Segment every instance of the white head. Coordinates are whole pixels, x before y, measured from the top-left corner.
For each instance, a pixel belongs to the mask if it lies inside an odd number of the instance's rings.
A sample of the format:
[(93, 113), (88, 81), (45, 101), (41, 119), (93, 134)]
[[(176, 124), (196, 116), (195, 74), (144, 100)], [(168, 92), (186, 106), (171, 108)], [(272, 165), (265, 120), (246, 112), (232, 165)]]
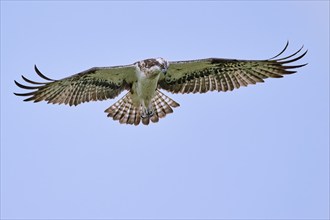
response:
[(150, 59), (146, 59), (135, 63), (135, 64), (139, 69), (141, 71), (149, 75), (150, 74), (154, 75), (155, 74), (159, 74), (159, 72), (166, 74), (169, 64), (169, 62), (164, 59), (159, 57), (160, 58), (153, 59), (155, 58)]
[(161, 69), (160, 68), (161, 72), (163, 72), (165, 74), (169, 66), (169, 62), (164, 59), (160, 57), (155, 59), (157, 60), (155, 61), (158, 61), (159, 65)]

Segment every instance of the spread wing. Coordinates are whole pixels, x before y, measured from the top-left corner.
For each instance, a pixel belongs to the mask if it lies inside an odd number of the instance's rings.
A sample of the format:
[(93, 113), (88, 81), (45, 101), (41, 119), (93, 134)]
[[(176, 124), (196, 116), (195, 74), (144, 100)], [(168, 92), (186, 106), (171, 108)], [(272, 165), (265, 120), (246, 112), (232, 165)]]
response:
[(131, 84), (135, 79), (135, 65), (125, 65), (127, 66), (103, 67), (95, 67), (71, 76), (60, 80), (54, 80), (47, 77), (40, 72), (36, 66), (35, 67), (36, 74), (48, 82), (37, 82), (30, 80), (23, 76), (22, 77), (25, 82), (33, 85), (34, 86), (29, 86), (21, 84), (15, 81), (16, 85), (21, 88), (34, 91), (26, 93), (13, 93), (18, 96), (28, 96), (24, 101), (31, 101), (38, 102), (44, 100), (54, 104), (62, 104), (77, 105), (84, 102), (109, 99), (113, 98), (120, 94), (125, 89), (129, 89)]
[(265, 60), (243, 60), (229, 59), (213, 58), (197, 60), (185, 61), (170, 62), (169, 68), (165, 77), (161, 78), (159, 83), (159, 87), (173, 93), (204, 93), (208, 91), (231, 91), (242, 86), (246, 86), (250, 84), (255, 84), (259, 82), (264, 82), (264, 79), (269, 78), (278, 78), (283, 77), (283, 75), (295, 73), (294, 69), (304, 66), (307, 64), (297, 65), (286, 65), (301, 59), (307, 53), (307, 49), (303, 54), (297, 55), (301, 52), (302, 48), (291, 55), (283, 58), (277, 58), (288, 48), (288, 42), (284, 49), (275, 57)]

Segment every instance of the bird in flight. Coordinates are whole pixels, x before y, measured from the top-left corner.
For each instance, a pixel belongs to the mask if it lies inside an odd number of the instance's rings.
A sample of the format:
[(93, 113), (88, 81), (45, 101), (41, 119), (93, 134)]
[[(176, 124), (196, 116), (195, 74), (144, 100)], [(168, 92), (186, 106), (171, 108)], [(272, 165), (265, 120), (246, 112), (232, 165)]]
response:
[(14, 93), (15, 95), (28, 97), (23, 101), (31, 101), (38, 102), (43, 100), (53, 104), (66, 104), (75, 106), (84, 102), (111, 99), (116, 97), (125, 90), (129, 91), (122, 98), (105, 110), (107, 116), (119, 121), (122, 124), (130, 124), (139, 125), (141, 121), (145, 126), (152, 122), (157, 122), (168, 114), (173, 112), (173, 108), (178, 107), (179, 104), (160, 91), (161, 89), (175, 94), (204, 93), (211, 91), (225, 92), (245, 86), (262, 82), (267, 78), (281, 78), (283, 75), (295, 73), (294, 69), (305, 66), (307, 64), (293, 65), (290, 64), (302, 58), (308, 51), (301, 52), (303, 46), (296, 52), (283, 58), (279, 58), (288, 47), (288, 41), (286, 46), (279, 54), (272, 58), (263, 60), (246, 60), (215, 58), (181, 61), (167, 61), (162, 58), (154, 58), (142, 60), (129, 65), (102, 67), (94, 67), (71, 76), (58, 80), (50, 79), (40, 72), (35, 65), (35, 72), (47, 82), (36, 82), (22, 76), (23, 80), (31, 85), (24, 85), (15, 81), (15, 84), (22, 89), (32, 90), (31, 92), (23, 93)]

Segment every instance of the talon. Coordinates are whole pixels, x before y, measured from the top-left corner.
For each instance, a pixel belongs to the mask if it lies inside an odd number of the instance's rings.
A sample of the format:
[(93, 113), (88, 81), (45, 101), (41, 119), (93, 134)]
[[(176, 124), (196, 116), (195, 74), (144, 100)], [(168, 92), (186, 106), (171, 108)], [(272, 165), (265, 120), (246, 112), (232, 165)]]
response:
[(148, 109), (146, 108), (144, 109), (143, 110), (141, 116), (141, 118), (145, 118), (152, 117), (154, 113), (152, 109)]
[(153, 110), (149, 110), (147, 113), (150, 118), (154, 113), (154, 111)]

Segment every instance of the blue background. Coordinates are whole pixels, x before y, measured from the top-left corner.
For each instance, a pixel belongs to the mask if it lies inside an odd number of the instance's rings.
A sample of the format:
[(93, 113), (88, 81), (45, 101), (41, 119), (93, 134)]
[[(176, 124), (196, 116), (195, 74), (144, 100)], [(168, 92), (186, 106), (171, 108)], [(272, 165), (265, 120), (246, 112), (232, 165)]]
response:
[[(281, 219), (329, 219), (329, 1), (297, 1), (245, 2), (241, 1), (199, 2), (109, 2), (103, 1), (63, 2), (45, 2), (1, 1), (1, 219), (42, 219), (153, 218)], [(142, 59), (159, 56), (169, 60), (182, 60), (215, 57), (246, 59), (266, 59), (275, 55), (283, 49), (288, 39), (290, 44), (286, 54), (291, 54), (303, 45), (310, 51), (298, 64), (309, 63), (295, 74), (281, 79), (270, 79), (265, 83), (225, 93), (212, 92), (205, 94), (178, 95), (168, 94), (182, 105), (172, 114), (149, 126), (126, 126), (107, 118), (103, 111), (116, 100), (83, 104), (77, 107), (26, 103), (12, 92), (23, 92), (14, 85), (13, 79), (22, 82), (21, 74), (40, 82), (32, 67), (36, 63), (41, 71), (51, 78), (60, 79), (94, 66), (107, 66), (129, 64)]]

